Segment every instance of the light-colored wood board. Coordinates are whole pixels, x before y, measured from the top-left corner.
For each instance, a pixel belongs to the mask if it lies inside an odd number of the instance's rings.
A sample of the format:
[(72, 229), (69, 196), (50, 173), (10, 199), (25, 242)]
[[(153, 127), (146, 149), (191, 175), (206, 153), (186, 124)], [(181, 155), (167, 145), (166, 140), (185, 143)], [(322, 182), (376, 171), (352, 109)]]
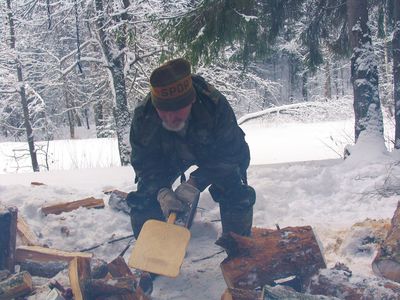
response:
[(72, 211), (81, 207), (92, 208), (104, 208), (105, 204), (103, 199), (97, 199), (93, 197), (88, 197), (90, 198), (87, 198), (70, 202), (61, 203), (43, 206), (42, 206), (41, 210), (45, 215), (52, 214), (60, 214), (64, 212), (67, 212)]
[(130, 257), (128, 265), (141, 270), (153, 273), (170, 277), (175, 277), (179, 275), (180, 268), (182, 264), (190, 238), (190, 232), (187, 228), (180, 226), (155, 220), (149, 220), (144, 225), (140, 233)]
[(17, 223), (17, 230), (18, 234), (22, 241), (25, 245), (34, 246), (39, 244), (37, 236), (33, 233), (28, 225), (25, 221), (21, 216), (18, 216)]
[(26, 260), (45, 261), (65, 261), (69, 262), (75, 257), (91, 258), (93, 255), (92, 253), (74, 252), (69, 252), (61, 250), (49, 248), (38, 246), (19, 246), (16, 250), (16, 261), (21, 262)]

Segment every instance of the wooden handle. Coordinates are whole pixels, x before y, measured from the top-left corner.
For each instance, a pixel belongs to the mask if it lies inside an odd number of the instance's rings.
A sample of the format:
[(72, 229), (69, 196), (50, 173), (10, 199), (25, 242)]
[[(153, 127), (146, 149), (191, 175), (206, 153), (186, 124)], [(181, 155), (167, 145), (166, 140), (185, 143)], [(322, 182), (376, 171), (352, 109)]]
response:
[(174, 224), (175, 221), (177, 216), (175, 212), (171, 212), (168, 218), (167, 223)]

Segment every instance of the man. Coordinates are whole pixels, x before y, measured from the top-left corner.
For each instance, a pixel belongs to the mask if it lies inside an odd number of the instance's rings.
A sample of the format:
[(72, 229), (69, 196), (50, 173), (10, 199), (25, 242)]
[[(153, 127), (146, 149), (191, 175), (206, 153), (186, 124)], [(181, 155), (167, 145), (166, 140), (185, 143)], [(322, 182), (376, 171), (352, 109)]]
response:
[[(246, 173), (250, 159), (249, 148), (244, 138), (244, 134), (238, 125), (233, 111), (225, 97), (200, 76), (191, 74), (190, 63), (180, 58), (168, 62), (153, 71), (150, 78), (151, 91), (135, 110), (131, 126), (130, 141), (132, 147), (131, 162), (136, 174), (137, 191), (129, 193), (127, 201), (131, 209), (131, 221), (134, 234), (137, 238), (144, 223), (150, 219), (165, 220), (171, 212), (185, 213), (193, 200), (207, 187), (214, 200), (219, 203), (223, 233), (233, 232), (246, 236), (250, 235), (251, 231), (255, 190), (247, 184)], [(184, 182), (184, 173), (191, 165), (197, 165), (197, 169), (191, 173), (188, 180)], [(181, 183), (174, 192), (170, 186), (181, 175)]]

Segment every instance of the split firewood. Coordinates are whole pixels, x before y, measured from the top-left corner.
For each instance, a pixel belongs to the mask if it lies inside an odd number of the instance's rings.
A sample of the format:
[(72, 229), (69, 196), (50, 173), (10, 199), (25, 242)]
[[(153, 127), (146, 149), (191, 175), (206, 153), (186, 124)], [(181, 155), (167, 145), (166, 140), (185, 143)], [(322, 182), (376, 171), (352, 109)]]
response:
[(75, 300), (85, 300), (92, 299), (88, 297), (88, 291), (86, 288), (85, 284), (87, 280), (90, 280), (90, 258), (76, 257), (69, 263), (69, 274), (70, 284)]
[(330, 297), (337, 297), (341, 299), (348, 300), (380, 299), (397, 300), (400, 298), (400, 284), (392, 281), (377, 277), (368, 277), (359, 275), (357, 276), (353, 275), (351, 271), (338, 265), (331, 269), (320, 270), (319, 274), (315, 275), (306, 290), (311, 294), (318, 295), (324, 295)]
[(110, 193), (108, 204), (108, 205), (115, 210), (124, 212), (128, 214), (130, 213), (130, 208), (127, 203), (126, 200), (126, 198), (128, 194), (124, 192), (117, 190), (115, 190)]
[(17, 219), (18, 211), (16, 207), (11, 207), (4, 210), (0, 211), (0, 269), (6, 269), (13, 273), (15, 269), (15, 256), (16, 246), (17, 224)]
[(0, 300), (12, 299), (18, 297), (26, 295), (32, 292), (33, 288), (32, 287), (32, 280), (31, 275), (27, 272), (21, 272), (12, 276), (5, 280), (0, 282)]
[(17, 230), (18, 234), (22, 241), (25, 245), (34, 246), (39, 244), (37, 236), (33, 233), (25, 221), (21, 216), (18, 216), (17, 223)]
[(398, 282), (400, 282), (400, 242), (399, 244), (400, 236), (400, 202), (398, 202), (397, 208), (391, 221), (391, 226), (387, 236), (380, 248), (372, 264), (372, 268), (375, 274), (382, 277)]
[(245, 290), (243, 289), (227, 288), (221, 297), (221, 300), (263, 300), (261, 291)]
[(93, 197), (83, 199), (79, 200), (70, 202), (55, 204), (44, 206), (42, 206), (41, 210), (45, 215), (52, 214), (60, 214), (64, 212), (68, 212), (72, 211), (81, 207), (92, 208), (104, 208), (105, 204), (103, 199), (97, 199)]
[(25, 260), (21, 262), (20, 263), (20, 270), (29, 272), (32, 276), (35, 276), (47, 278), (51, 278), (53, 277), (61, 271), (67, 268), (68, 266), (68, 262), (64, 261), (41, 261), (29, 260)]
[(9, 270), (0, 270), (0, 281), (2, 281), (6, 279), (11, 276), (11, 274)]
[(90, 253), (74, 252), (70, 252), (49, 248), (38, 246), (19, 246), (16, 250), (16, 261), (20, 263), (27, 260), (40, 261), (63, 261), (70, 262), (74, 257), (90, 258), (94, 255)]
[[(136, 280), (131, 277), (114, 277), (110, 279), (90, 279), (85, 281), (85, 289), (87, 292), (88, 298), (82, 298), (85, 299), (95, 299), (98, 297), (118, 296), (134, 295), (136, 291)], [(122, 299), (144, 299), (142, 298), (138, 298), (119, 298)]]
[(226, 235), (219, 239), (216, 243), (222, 247), (227, 251), (228, 257), (221, 263), (221, 267), (224, 278), (229, 288), (252, 289), (266, 285), (274, 285), (275, 281), (281, 279), (294, 276), (302, 283), (306, 283), (320, 269), (326, 267), (322, 254), (312, 229), (309, 225), (301, 227), (288, 227), (278, 230), (254, 228), (251, 237), (245, 237), (232, 233)]
[(135, 282), (135, 286), (137, 287), (134, 293), (130, 294), (122, 295), (120, 299), (123, 300), (144, 300), (148, 299), (145, 295), (142, 289), (139, 284), (139, 280), (131, 271), (129, 267), (126, 263), (123, 257), (119, 256), (118, 257), (109, 263), (108, 266), (109, 273), (111, 274), (112, 278), (121, 277), (128, 277), (132, 278)]

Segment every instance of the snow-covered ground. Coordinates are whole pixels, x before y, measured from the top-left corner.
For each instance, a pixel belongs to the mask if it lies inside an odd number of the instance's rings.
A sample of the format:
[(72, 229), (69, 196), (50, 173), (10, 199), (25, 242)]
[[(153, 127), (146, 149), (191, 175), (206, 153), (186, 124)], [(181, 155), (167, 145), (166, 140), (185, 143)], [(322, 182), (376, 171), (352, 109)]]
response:
[[(243, 124), (251, 150), (252, 162), (248, 175), (250, 184), (256, 189), (257, 195), (254, 217), (254, 226), (270, 228), (292, 226), (311, 225), (320, 240), (328, 266), (332, 266), (338, 261), (346, 263), (355, 274), (373, 276), (370, 264), (375, 254), (377, 246), (376, 238), (383, 238), (386, 233), (382, 228), (391, 218), (397, 205), (400, 180), (399, 152), (387, 152), (381, 147), (366, 142), (367, 146), (354, 148), (351, 156), (344, 161), (340, 158), (345, 144), (351, 142), (353, 124), (351, 120), (343, 121), (311, 123), (287, 123), (276, 125), (253, 122)], [(59, 142), (58, 148), (54, 147), (54, 155), (61, 149), (76, 144), (67, 151), (74, 158), (67, 158), (66, 154), (54, 159), (53, 171), (36, 173), (14, 173), (12, 162), (5, 157), (0, 157), (1, 171), (8, 174), (0, 174), (0, 203), (7, 206), (14, 205), (43, 243), (55, 248), (70, 250), (80, 250), (114, 238), (131, 234), (129, 215), (112, 210), (108, 205), (103, 209), (81, 209), (59, 215), (44, 216), (39, 209), (43, 204), (79, 199), (91, 196), (108, 200), (108, 196), (103, 194), (104, 189), (115, 188), (125, 191), (135, 190), (133, 170), (129, 167), (117, 167), (76, 169), (82, 167), (95, 167), (97, 162), (107, 160), (106, 166), (111, 166), (111, 154), (117, 150), (113, 141), (101, 145), (95, 140)], [(153, 299), (219, 299), (226, 286), (218, 265), (225, 257), (224, 252), (207, 259), (197, 260), (219, 252), (220, 248), (214, 244), (221, 231), (218, 206), (213, 202), (208, 192), (203, 192), (201, 198), (197, 215), (191, 231), (192, 235), (187, 255), (178, 278), (156, 278), (153, 295)], [(93, 251), (96, 256), (109, 261), (115, 258), (127, 245), (128, 239), (114, 244), (105, 245)], [(2, 143), (0, 156), (16, 145)], [(45, 186), (30, 186), (31, 181), (44, 182)], [(61, 232), (62, 227), (68, 228), (69, 236)], [(71, 162), (75, 161), (75, 165), (66, 165), (67, 160)], [(60, 278), (66, 280), (65, 274), (60, 274)], [(128, 259), (130, 249), (124, 256)]]

